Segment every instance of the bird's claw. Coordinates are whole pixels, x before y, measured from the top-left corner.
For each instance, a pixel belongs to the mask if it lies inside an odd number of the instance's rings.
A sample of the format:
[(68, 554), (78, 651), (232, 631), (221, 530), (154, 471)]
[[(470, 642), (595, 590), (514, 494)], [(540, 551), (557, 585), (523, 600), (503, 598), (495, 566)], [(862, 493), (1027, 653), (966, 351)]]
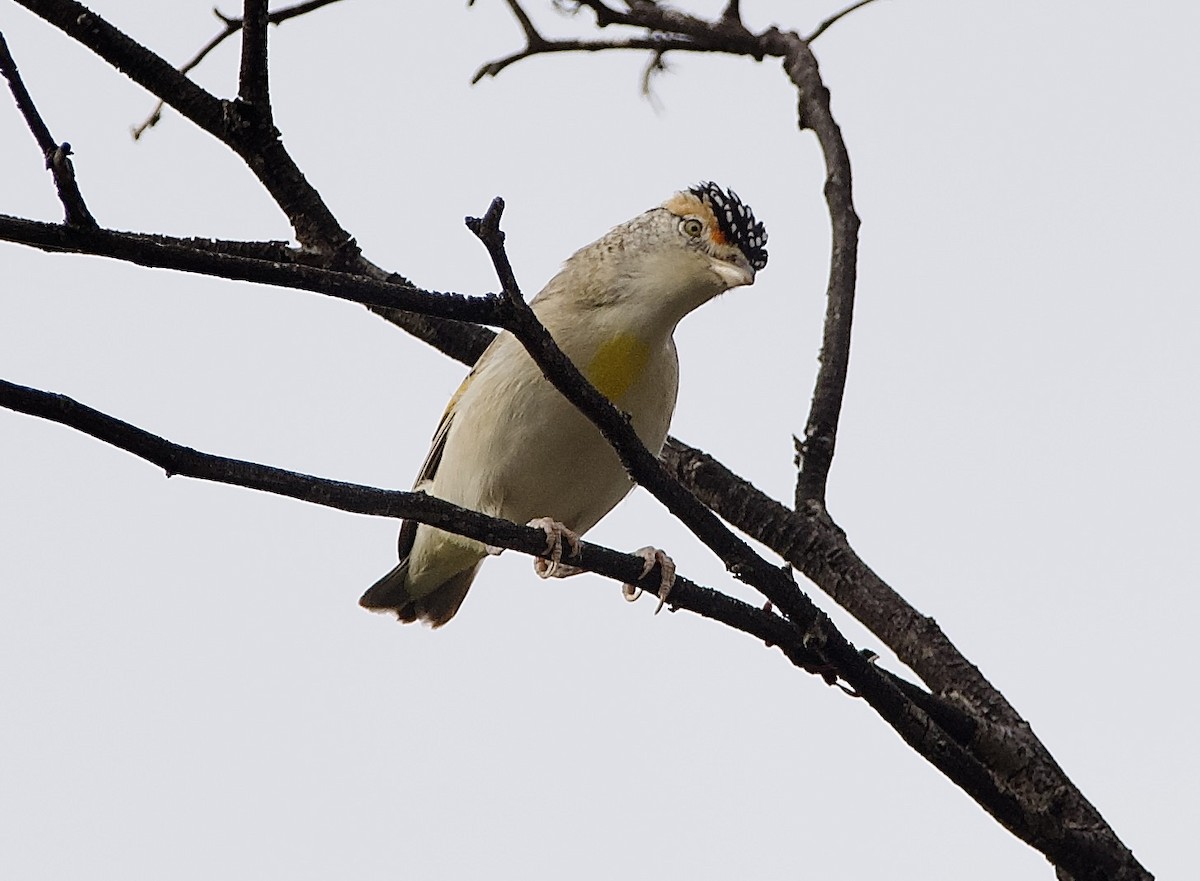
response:
[(580, 573), (581, 569), (561, 563), (564, 539), (570, 549), (568, 557), (578, 557), (581, 550), (580, 536), (570, 530), (560, 522), (548, 517), (542, 517), (530, 521), (527, 526), (541, 529), (546, 533), (547, 539), (546, 553), (550, 554), (549, 559), (539, 557), (534, 560), (535, 573), (541, 578), (566, 577)]
[[(633, 552), (645, 561), (640, 578), (643, 578), (651, 572), (656, 565), (660, 567), (661, 573), (660, 587), (658, 593), (659, 601), (654, 614), (659, 614), (667, 600), (676, 578), (676, 566), (671, 558), (663, 550), (652, 547), (646, 547)], [(622, 594), (627, 601), (632, 602), (638, 599), (642, 592), (640, 588), (632, 584), (624, 584), (622, 588)]]

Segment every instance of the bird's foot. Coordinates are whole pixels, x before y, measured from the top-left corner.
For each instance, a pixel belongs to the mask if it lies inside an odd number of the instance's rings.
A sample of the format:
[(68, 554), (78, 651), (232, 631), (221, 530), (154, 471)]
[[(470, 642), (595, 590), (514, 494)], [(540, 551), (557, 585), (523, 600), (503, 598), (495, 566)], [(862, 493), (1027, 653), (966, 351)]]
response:
[(580, 537), (560, 522), (548, 517), (531, 520), (526, 526), (543, 529), (547, 536), (546, 552), (550, 555), (549, 559), (539, 557), (534, 560), (535, 571), (540, 578), (562, 578), (581, 573), (582, 569), (561, 563), (564, 539), (570, 550), (568, 557), (577, 557), (581, 549)]
[[(656, 565), (660, 566), (661, 576), (660, 587), (658, 592), (659, 602), (655, 610), (655, 614), (661, 611), (675, 582), (676, 574), (676, 566), (671, 558), (663, 550), (652, 547), (646, 547), (633, 552), (646, 561), (641, 574), (643, 578), (651, 572)], [(632, 602), (639, 598), (642, 592), (636, 585), (625, 584), (621, 590), (626, 600)]]

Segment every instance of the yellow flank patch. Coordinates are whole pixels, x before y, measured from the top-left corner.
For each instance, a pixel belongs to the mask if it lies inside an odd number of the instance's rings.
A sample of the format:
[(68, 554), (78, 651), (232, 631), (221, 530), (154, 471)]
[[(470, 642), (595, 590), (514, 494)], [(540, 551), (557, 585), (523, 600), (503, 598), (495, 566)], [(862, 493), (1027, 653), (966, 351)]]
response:
[(633, 334), (620, 334), (601, 345), (587, 366), (584, 372), (588, 380), (611, 401), (618, 404), (620, 399), (641, 376), (648, 362), (650, 353), (649, 346)]

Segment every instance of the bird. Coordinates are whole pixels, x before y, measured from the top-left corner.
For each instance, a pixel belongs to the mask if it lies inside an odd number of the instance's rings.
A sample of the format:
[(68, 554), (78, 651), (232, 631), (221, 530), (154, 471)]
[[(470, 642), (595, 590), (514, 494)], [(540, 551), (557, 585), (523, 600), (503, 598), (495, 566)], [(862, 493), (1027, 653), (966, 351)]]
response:
[[(705, 181), (673, 194), (664, 202), (619, 225), (572, 255), (529, 305), (560, 348), (593, 385), (630, 418), (637, 436), (654, 455), (661, 453), (675, 407), (678, 387), (678, 360), (673, 334), (681, 318), (730, 288), (752, 284), (767, 262), (765, 227), (735, 192)], [(535, 558), (535, 571), (544, 578), (579, 571), (559, 563), (563, 540), (576, 552), (579, 538), (619, 503), (635, 485), (600, 431), (552, 386), (518, 340), (505, 330), (493, 340), (448, 402), (413, 489), (484, 514), (545, 529), (553, 560)], [(400, 562), (363, 594), (359, 604), (369, 610), (392, 613), (402, 622), (422, 621), (437, 629), (456, 615), (484, 559), (500, 549), (414, 521), (403, 521), (398, 537)], [(647, 574), (658, 562), (663, 575), (660, 609), (675, 567), (661, 550), (643, 548)]]

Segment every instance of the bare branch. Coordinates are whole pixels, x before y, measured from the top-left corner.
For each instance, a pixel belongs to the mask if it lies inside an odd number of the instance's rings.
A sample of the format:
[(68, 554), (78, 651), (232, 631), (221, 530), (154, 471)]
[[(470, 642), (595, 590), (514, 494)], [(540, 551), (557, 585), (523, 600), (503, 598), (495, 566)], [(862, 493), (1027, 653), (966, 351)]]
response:
[(521, 60), (539, 55), (567, 52), (594, 52), (610, 50), (649, 50), (658, 56), (671, 49), (688, 49), (694, 51), (722, 51), (715, 48), (709, 49), (687, 38), (674, 38), (653, 35), (644, 37), (603, 41), (579, 40), (542, 40), (536, 44), (528, 45), (525, 49), (483, 65), (476, 72), (471, 79), (472, 85), (487, 77), (495, 77), (507, 67)]
[(76, 181), (73, 166), (69, 158), (72, 152), (69, 142), (57, 143), (39, 113), (20, 76), (19, 72), (2, 33), (0, 33), (0, 73), (7, 79), (16, 104), (26, 121), (42, 153), (46, 168), (51, 171), (59, 198), (63, 206), (66, 223), (72, 226), (88, 228), (96, 227), (97, 223), (87, 207)]
[(460, 294), (425, 291), (412, 286), (300, 263), (303, 252), (291, 251), (296, 263), (248, 255), (256, 246), (283, 257), (278, 243), (248, 243), (220, 250), (206, 246), (207, 240), (170, 238), (100, 229), (87, 230), (0, 215), (0, 239), (52, 251), (62, 251), (108, 257), (150, 267), (165, 268), (269, 285), (296, 288), (385, 309), (409, 311), (453, 320), (497, 324), (503, 321), (502, 300), (495, 295), (468, 297)]
[(809, 35), (803, 39), (806, 43), (811, 43), (844, 17), (857, 10), (875, 1), (873, 0), (858, 0), (858, 1), (838, 12), (826, 19)]

